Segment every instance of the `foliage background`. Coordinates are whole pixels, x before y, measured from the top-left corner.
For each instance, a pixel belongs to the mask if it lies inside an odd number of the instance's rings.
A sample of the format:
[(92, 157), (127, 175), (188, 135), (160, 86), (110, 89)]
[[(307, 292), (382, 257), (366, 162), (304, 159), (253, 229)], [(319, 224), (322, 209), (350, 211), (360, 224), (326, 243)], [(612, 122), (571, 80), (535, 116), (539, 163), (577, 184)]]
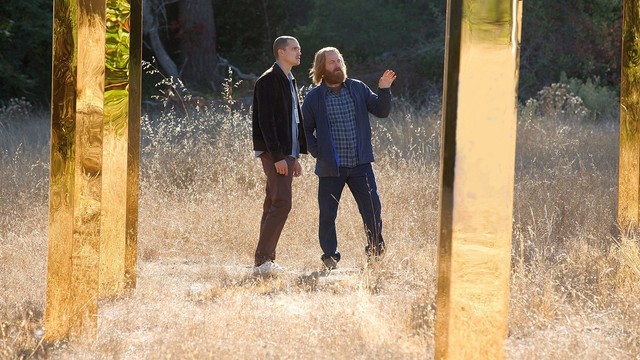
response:
[[(342, 50), (350, 67), (350, 75), (372, 84), (384, 67), (393, 67), (400, 75), (396, 87), (396, 92), (419, 103), (427, 97), (440, 95), (443, 62), (446, 0), (353, 0), (349, 1), (329, 0), (211, 0), (214, 9), (217, 53), (245, 73), (259, 74), (273, 62), (271, 43), (280, 34), (291, 34), (299, 38), (303, 48), (303, 65), (294, 71), (301, 84), (309, 83), (306, 74), (315, 51), (323, 46), (332, 45)], [(553, 0), (524, 1), (524, 13), (521, 58), (520, 98), (532, 98), (543, 87), (559, 81), (563, 71), (569, 79), (597, 79), (598, 83), (617, 92), (620, 74), (621, 0), (578, 0), (570, 2), (560, 2)], [(48, 104), (50, 95), (52, 0), (6, 0), (0, 4), (0, 102), (6, 103), (10, 98), (23, 98), (42, 105)], [(144, 2), (161, 5), (160, 31), (163, 42), (172, 58), (180, 59), (180, 43), (185, 21), (180, 17), (176, 1), (149, 0)], [(144, 58), (150, 61), (154, 55), (145, 41)], [(215, 96), (218, 92), (214, 85), (209, 91), (203, 91), (202, 96)], [(219, 80), (225, 77), (226, 69), (219, 67)], [(157, 83), (152, 79), (147, 83)]]

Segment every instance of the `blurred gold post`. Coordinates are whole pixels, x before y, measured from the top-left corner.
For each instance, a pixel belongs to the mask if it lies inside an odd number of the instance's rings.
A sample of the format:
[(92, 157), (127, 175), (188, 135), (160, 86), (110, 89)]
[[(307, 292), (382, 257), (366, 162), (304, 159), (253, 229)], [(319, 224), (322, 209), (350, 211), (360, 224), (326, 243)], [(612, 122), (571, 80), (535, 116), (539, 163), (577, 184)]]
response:
[(620, 133), (618, 219), (619, 225), (623, 231), (638, 229), (640, 193), (640, 2), (636, 0), (624, 0), (623, 5), (622, 60), (620, 95)]
[(441, 176), (436, 327), (436, 359), (504, 359), (503, 342), (507, 335), (514, 174), (517, 115), (517, 93), (522, 0), (448, 0), (441, 151)]
[[(131, 22), (131, 59), (129, 55), (129, 37), (119, 24), (119, 40), (127, 42), (126, 53), (108, 56), (111, 35), (107, 31), (107, 13), (128, 11), (129, 4), (124, 1), (109, 1), (108, 8), (104, 0), (54, 0), (52, 80), (51, 165), (47, 294), (45, 314), (46, 338), (51, 341), (96, 330), (100, 274), (101, 250), (114, 262), (120, 261), (115, 252), (109, 252), (101, 235), (101, 227), (110, 228), (115, 221), (102, 218), (106, 208), (121, 207), (120, 203), (105, 203), (103, 193), (104, 180), (113, 176), (104, 172), (120, 171), (111, 167), (103, 171), (103, 159), (111, 155), (110, 148), (103, 145), (104, 134), (110, 134), (103, 127), (112, 123), (111, 118), (121, 119), (124, 110), (124, 123), (119, 123), (119, 130), (131, 139), (125, 147), (126, 172), (117, 176), (126, 182), (126, 191), (119, 195), (126, 198), (125, 226), (122, 231), (127, 234), (127, 252), (121, 255), (128, 267), (124, 269), (135, 276), (135, 243), (137, 216), (137, 176), (139, 147), (140, 31), (140, 0), (132, 9), (137, 9), (137, 15), (126, 21), (128, 27)], [(114, 79), (110, 67), (118, 68), (125, 62), (130, 70), (124, 85)], [(108, 92), (111, 88), (129, 91), (125, 100)], [(130, 245), (134, 247), (133, 256), (129, 250)], [(120, 62), (114, 66), (112, 57)], [(112, 187), (115, 182), (111, 181), (106, 184)], [(124, 101), (124, 105), (115, 103)]]
[(111, 297), (123, 294), (123, 290), (135, 287), (137, 243), (138, 188), (140, 134), (141, 40), (141, 12), (142, 0), (107, 0), (106, 25), (106, 63), (104, 103), (103, 162), (102, 191), (102, 211), (100, 261), (100, 297)]

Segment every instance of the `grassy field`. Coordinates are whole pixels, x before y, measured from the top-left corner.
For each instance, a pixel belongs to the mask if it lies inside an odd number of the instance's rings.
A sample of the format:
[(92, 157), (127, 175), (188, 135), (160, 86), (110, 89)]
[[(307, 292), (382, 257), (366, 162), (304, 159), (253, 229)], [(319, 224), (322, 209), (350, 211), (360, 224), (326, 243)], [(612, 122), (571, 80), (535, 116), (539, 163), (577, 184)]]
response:
[[(316, 180), (311, 156), (303, 157), (304, 175), (294, 181), (294, 205), (278, 247), (278, 262), (289, 270), (278, 279), (256, 280), (249, 277), (261, 211), (264, 176), (258, 161), (251, 156), (250, 121), (244, 110), (191, 105), (188, 114), (169, 112), (143, 118), (139, 236), (138, 287), (131, 297), (101, 303), (97, 336), (62, 344), (47, 344), (42, 341), (46, 275), (49, 118), (18, 104), (0, 113), (0, 313), (0, 358), (131, 359), (180, 358), (420, 359), (433, 357), (436, 241), (439, 158), (439, 114), (398, 103), (390, 119), (374, 119), (375, 166), (383, 208), (384, 231), (389, 251), (383, 263), (366, 267), (364, 230), (354, 200), (344, 195), (337, 224), (344, 269), (330, 277), (313, 276), (321, 268), (317, 232)], [(634, 236), (617, 237), (615, 223), (617, 187), (618, 131), (616, 123), (592, 123), (523, 114), (519, 120), (516, 172), (509, 337), (505, 344), (508, 359), (636, 359), (640, 354), (640, 260), (638, 242)]]

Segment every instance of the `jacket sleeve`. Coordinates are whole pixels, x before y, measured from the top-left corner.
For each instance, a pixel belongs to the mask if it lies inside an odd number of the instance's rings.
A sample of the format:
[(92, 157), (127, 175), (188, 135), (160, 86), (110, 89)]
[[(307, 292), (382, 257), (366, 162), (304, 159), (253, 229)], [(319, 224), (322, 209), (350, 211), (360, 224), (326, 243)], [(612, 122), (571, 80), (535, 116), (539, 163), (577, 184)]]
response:
[(274, 88), (274, 81), (270, 78), (264, 78), (256, 83), (255, 90), (257, 103), (254, 106), (257, 116), (259, 126), (268, 152), (272, 155), (274, 162), (280, 161), (285, 158), (284, 152), (277, 135), (277, 129), (276, 116), (274, 106), (276, 102), (276, 92)]
[(317, 138), (314, 134), (316, 130), (316, 120), (315, 115), (312, 108), (312, 96), (310, 92), (305, 98), (302, 107), (303, 119), (303, 123), (307, 144), (307, 149), (310, 154), (315, 158), (317, 158), (318, 152)]
[(364, 94), (367, 104), (367, 108), (370, 113), (377, 117), (381, 118), (385, 118), (389, 115), (391, 108), (391, 92), (390, 88), (384, 89), (378, 89), (378, 94), (376, 94), (365, 84), (361, 84), (364, 88), (365, 94)]

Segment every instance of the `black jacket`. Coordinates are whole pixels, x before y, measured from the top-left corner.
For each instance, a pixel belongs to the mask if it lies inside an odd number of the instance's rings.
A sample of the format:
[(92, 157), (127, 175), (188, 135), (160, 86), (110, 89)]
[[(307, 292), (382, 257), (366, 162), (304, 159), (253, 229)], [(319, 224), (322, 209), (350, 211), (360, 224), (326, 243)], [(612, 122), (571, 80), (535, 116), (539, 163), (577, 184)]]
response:
[[(292, 133), (291, 129), (292, 117), (292, 96), (289, 80), (282, 70), (279, 65), (275, 64), (260, 76), (255, 85), (253, 99), (252, 123), (253, 131), (253, 144), (254, 150), (271, 152), (274, 162), (281, 160), (292, 153)], [(300, 121), (298, 125), (298, 139), (300, 146), (300, 153), (307, 153), (307, 146), (303, 123), (302, 112), (299, 105), (297, 109)]]

